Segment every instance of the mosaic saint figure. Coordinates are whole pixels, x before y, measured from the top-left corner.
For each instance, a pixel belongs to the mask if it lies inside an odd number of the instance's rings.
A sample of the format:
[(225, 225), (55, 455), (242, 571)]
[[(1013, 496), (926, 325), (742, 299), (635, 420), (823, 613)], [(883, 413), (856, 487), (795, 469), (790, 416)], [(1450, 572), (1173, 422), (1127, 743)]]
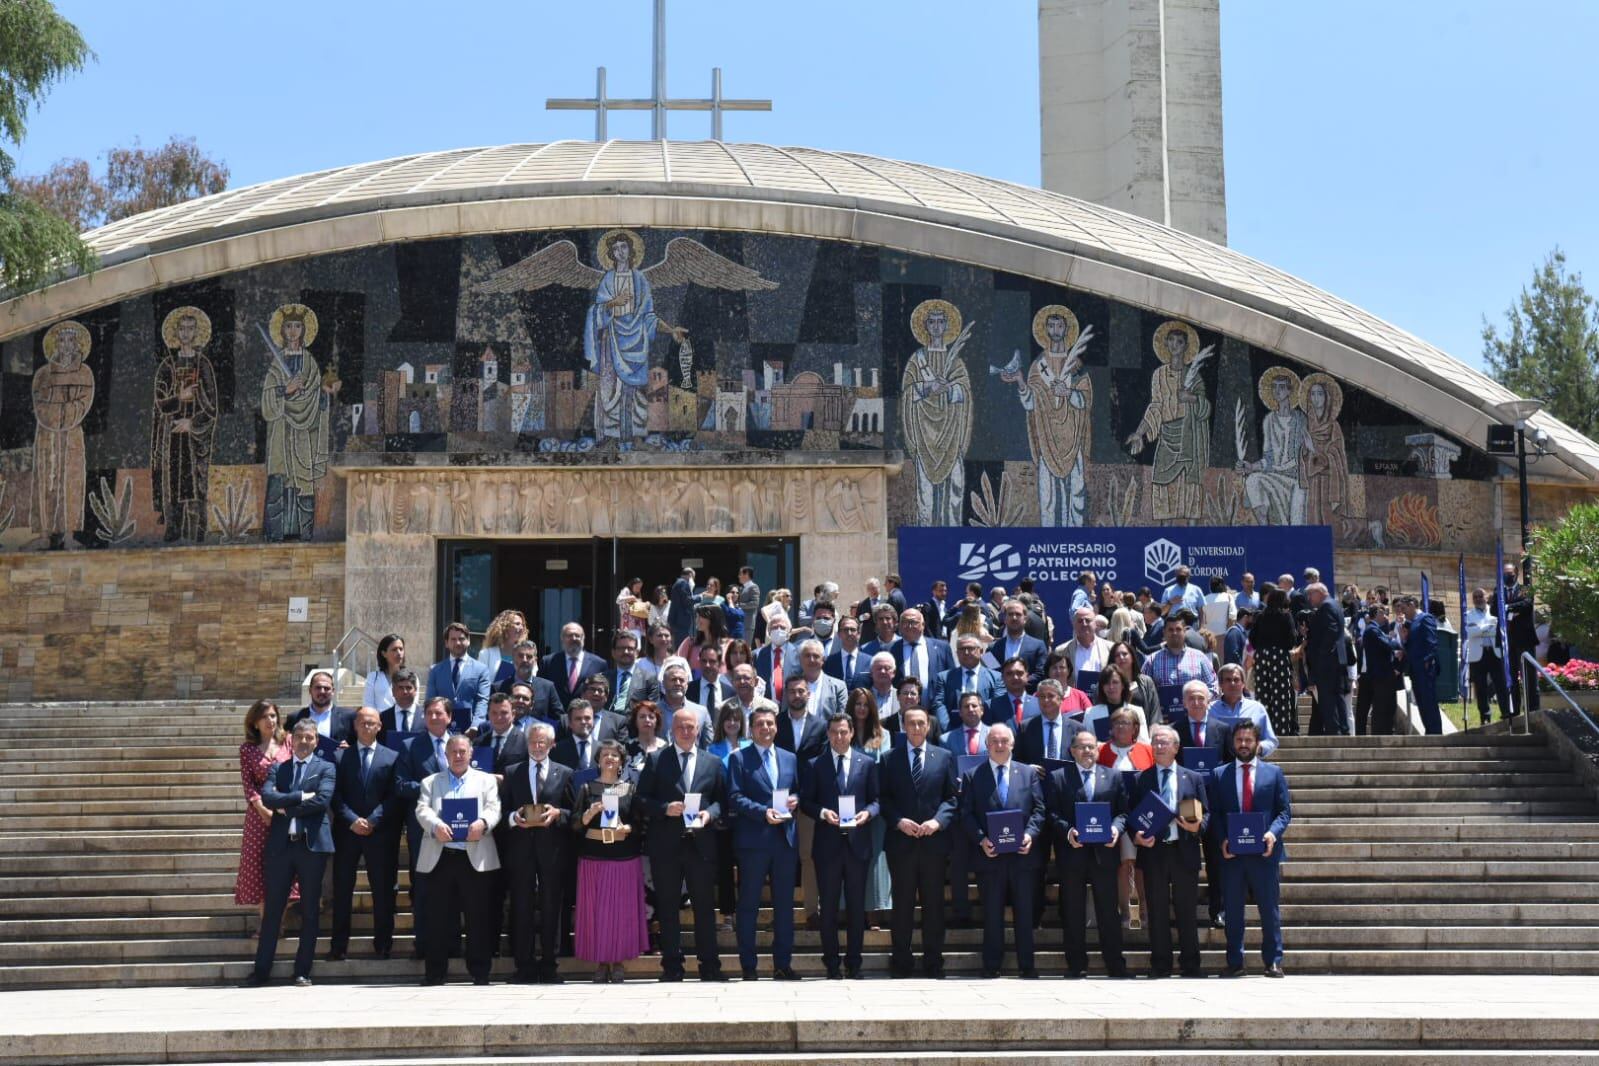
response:
[(1211, 404), (1204, 394), (1200, 367), (1214, 352), (1212, 345), (1201, 348), (1197, 331), (1190, 325), (1176, 320), (1163, 323), (1154, 333), (1154, 349), (1162, 364), (1151, 377), (1151, 398), (1136, 431), (1128, 438), (1126, 444), (1136, 456), (1147, 441), (1155, 444), (1151, 493), (1153, 520), (1202, 520), (1204, 512), (1203, 476), (1209, 460)]
[(588, 367), (600, 379), (594, 402), (595, 439), (628, 443), (648, 433), (648, 402), (646, 396), (652, 340), (657, 333), (668, 334), (681, 345), (687, 341), (687, 329), (669, 324), (655, 312), (654, 290), (692, 284), (715, 289), (757, 291), (776, 289), (777, 284), (688, 238), (678, 237), (668, 243), (663, 258), (651, 267), (640, 268), (645, 248), (642, 238), (634, 231), (619, 228), (602, 234), (595, 249), (602, 271), (580, 264), (575, 243), (558, 241), (491, 275), (473, 289), (485, 293), (533, 291), (552, 284), (594, 290), (594, 299), (586, 314), (583, 331), (584, 351)]
[(218, 395), (213, 367), (203, 350), (211, 339), (212, 325), (204, 310), (186, 305), (167, 313), (161, 328), (161, 338), (167, 350), (158, 367), (154, 386), (151, 450), (153, 504), (165, 527), (164, 540), (204, 540), (209, 473), (218, 407)]
[(261, 416), (267, 422), (266, 486), (264, 537), (270, 541), (311, 539), (317, 482), (326, 474), (329, 462), (329, 414), (332, 395), (337, 391), (338, 381), (323, 375), (308, 349), (318, 335), (318, 316), (304, 304), (290, 303), (276, 308), (264, 333), (271, 360), (262, 385)]
[(1297, 374), (1284, 366), (1269, 368), (1259, 379), (1258, 392), (1268, 411), (1262, 421), (1261, 459), (1249, 464), (1240, 459), (1238, 470), (1245, 474), (1245, 502), (1262, 525), (1304, 524), (1306, 493), (1300, 479), (1301, 452), (1305, 449), (1308, 435), (1306, 416), (1299, 408), (1301, 384)]
[(1338, 421), (1342, 403), (1341, 386), (1327, 374), (1318, 372), (1306, 376), (1299, 391), (1300, 405), (1306, 420), (1307, 442), (1299, 460), (1299, 471), (1306, 498), (1305, 522), (1335, 526), (1335, 535), (1340, 535), (1340, 528), (1353, 519), (1347, 514), (1348, 465), (1344, 434)]
[(910, 320), (911, 331), (920, 345), (905, 365), (901, 382), (900, 411), (903, 438), (916, 470), (918, 525), (961, 526), (964, 491), (964, 460), (970, 442), (973, 418), (971, 381), (960, 356), (975, 323), (962, 324), (961, 312), (947, 300), (925, 300), (913, 310)]
[(1093, 336), (1092, 326), (1080, 331), (1077, 317), (1063, 305), (1048, 305), (1034, 314), (1032, 335), (1042, 350), (1024, 376), (1014, 372), (1002, 372), (1002, 380), (1017, 382), (1020, 403), (1025, 411), (1030, 444), (1037, 471), (1040, 523), (1047, 526), (1078, 526), (1084, 523), (1087, 500), (1085, 466), (1090, 440), (1093, 388), (1080, 356)]
[(84, 364), (91, 346), (90, 332), (78, 321), (65, 321), (51, 326), (44, 334), (42, 346), (46, 362), (32, 377), (32, 398), (36, 426), (33, 450), (33, 488), (30, 518), (33, 531), (48, 536), (51, 548), (64, 547), (69, 536), (83, 528), (86, 492), (85, 442), (81, 424), (96, 397), (93, 373)]

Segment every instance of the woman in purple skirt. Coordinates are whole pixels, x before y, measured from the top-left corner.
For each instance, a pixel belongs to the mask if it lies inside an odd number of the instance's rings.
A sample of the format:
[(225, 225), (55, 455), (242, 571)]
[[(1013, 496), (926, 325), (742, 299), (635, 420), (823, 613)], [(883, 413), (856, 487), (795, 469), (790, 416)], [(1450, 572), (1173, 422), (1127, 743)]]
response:
[(575, 794), (572, 808), (578, 845), (577, 892), (575, 923), (575, 954), (578, 959), (596, 964), (595, 983), (620, 983), (624, 978), (624, 963), (643, 954), (649, 948), (641, 852), (642, 832), (633, 815), (634, 785), (623, 776), (627, 753), (620, 743), (610, 740), (600, 743), (594, 760), (600, 777), (585, 783)]

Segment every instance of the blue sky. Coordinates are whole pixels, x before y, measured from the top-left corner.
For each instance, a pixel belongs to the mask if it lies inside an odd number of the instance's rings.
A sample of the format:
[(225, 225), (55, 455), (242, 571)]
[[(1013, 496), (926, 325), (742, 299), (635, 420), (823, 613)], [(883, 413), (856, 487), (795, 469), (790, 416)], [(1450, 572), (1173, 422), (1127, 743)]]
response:
[[(1591, 132), (1599, 86), (1599, 2), (1525, 0), (1513, 5), (1483, 0), (1222, 0), (1224, 111), (1230, 242), (1238, 250), (1313, 281), (1477, 365), (1482, 315), (1497, 320), (1546, 253), (1558, 243), (1576, 271), (1599, 263), (1599, 215), (1593, 197), (1599, 152)], [(544, 111), (545, 97), (590, 95), (596, 66), (607, 65), (612, 95), (646, 95), (649, 87), (650, 0), (424, 3), (417, 0), (277, 0), (273, 3), (57, 1), (98, 53), (92, 66), (58, 86), (35, 116), (19, 158), (22, 172), (37, 172), (63, 156), (96, 157), (112, 146), (184, 134), (229, 164), (234, 186), (331, 166), (451, 147), (592, 136), (592, 116)], [(721, 65), (727, 95), (773, 98), (774, 112), (728, 116), (726, 138), (871, 152), (1036, 184), (1039, 174), (1035, 0), (807, 0), (802, 4), (675, 0), (670, 4), (669, 91), (676, 96), (707, 95), (712, 65)], [(674, 139), (708, 137), (708, 116), (682, 113), (670, 119)], [(620, 114), (612, 118), (613, 137), (647, 137), (647, 114)]]

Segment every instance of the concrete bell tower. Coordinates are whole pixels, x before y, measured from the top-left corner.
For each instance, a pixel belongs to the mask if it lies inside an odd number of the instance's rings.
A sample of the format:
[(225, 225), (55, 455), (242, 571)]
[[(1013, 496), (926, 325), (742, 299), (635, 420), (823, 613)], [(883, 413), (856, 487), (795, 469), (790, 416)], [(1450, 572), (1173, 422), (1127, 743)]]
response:
[(1223, 152), (1218, 0), (1038, 0), (1043, 188), (1134, 213), (1222, 245), (1227, 241)]

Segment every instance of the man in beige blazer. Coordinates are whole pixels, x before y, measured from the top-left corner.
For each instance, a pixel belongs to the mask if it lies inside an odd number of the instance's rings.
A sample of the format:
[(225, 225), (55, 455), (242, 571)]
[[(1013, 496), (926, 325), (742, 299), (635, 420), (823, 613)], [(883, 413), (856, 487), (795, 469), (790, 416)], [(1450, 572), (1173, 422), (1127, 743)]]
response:
[[(451, 736), (444, 747), (448, 767), (423, 779), (415, 813), (424, 835), (416, 867), (418, 876), (426, 878), (427, 937), (423, 986), (444, 983), (453, 931), (458, 928), (456, 915), (464, 916), (466, 967), (475, 985), (488, 985), (494, 945), (490, 909), (492, 905), (492, 874), (501, 864), (491, 832), (501, 819), (497, 778), (471, 767), (472, 742), (464, 734)], [(467, 828), (464, 841), (455, 839), (448, 819), (440, 815), (446, 800), (476, 800), (476, 817)]]

